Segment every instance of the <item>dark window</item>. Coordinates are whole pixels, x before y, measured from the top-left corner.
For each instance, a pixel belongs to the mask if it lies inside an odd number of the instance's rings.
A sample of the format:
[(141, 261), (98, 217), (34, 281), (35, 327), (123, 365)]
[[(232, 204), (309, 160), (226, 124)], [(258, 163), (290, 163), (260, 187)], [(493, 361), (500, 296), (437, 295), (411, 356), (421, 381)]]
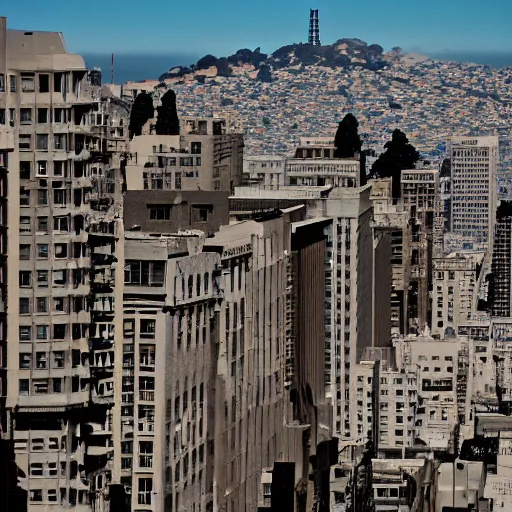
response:
[(49, 75), (47, 74), (40, 74), (39, 77), (39, 92), (44, 93), (50, 92), (49, 91)]
[(19, 254), (20, 260), (30, 260), (30, 253), (31, 248), (30, 244), (24, 244), (19, 246)]
[(138, 261), (128, 260), (125, 265), (124, 273), (125, 272), (124, 282), (128, 285), (141, 286), (163, 286), (165, 275), (165, 262)]
[(213, 205), (192, 205), (192, 222), (200, 223), (204, 223), (208, 222), (211, 216), (213, 209)]
[(150, 220), (170, 220), (171, 207), (166, 205), (149, 205), (150, 215)]
[(196, 154), (201, 154), (201, 142), (192, 142), (191, 145), (191, 154), (198, 155)]
[(21, 161), (20, 164), (20, 179), (25, 180), (27, 180), (31, 178), (31, 163), (27, 161)]
[(37, 111), (37, 123), (41, 124), (45, 124), (48, 123), (48, 109), (46, 108), (38, 108)]

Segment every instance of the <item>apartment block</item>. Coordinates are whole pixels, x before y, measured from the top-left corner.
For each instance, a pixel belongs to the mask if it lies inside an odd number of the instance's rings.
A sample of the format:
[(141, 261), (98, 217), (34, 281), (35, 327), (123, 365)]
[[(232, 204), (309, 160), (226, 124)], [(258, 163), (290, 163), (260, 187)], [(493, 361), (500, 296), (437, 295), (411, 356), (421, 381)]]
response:
[(243, 135), (231, 132), (227, 120), (218, 118), (182, 117), (180, 121), (180, 135), (167, 135), (145, 134), (135, 137), (130, 141), (129, 156), (126, 168), (127, 190), (156, 190), (223, 191), (232, 192), (233, 188), (241, 184), (243, 171)]
[(476, 260), (471, 254), (453, 253), (443, 258), (435, 258), (432, 263), (433, 281), (432, 304), (432, 323), (431, 332), (433, 336), (445, 338), (455, 337), (458, 332), (458, 327), (471, 319), (477, 307), (478, 280), (479, 276), (478, 267), (483, 263)]
[(285, 175), (286, 157), (266, 155), (264, 156), (248, 156), (244, 157), (243, 169), (244, 177), (244, 184), (250, 186), (261, 186), (265, 188), (276, 188), (285, 185)]
[(449, 153), (451, 165), (451, 218), (450, 225), (452, 233), (459, 238), (460, 249), (479, 250), (492, 246), (492, 240), (494, 232), (495, 215), (497, 204), (497, 168), (499, 157), (497, 136), (477, 137), (454, 137), (449, 140)]
[[(90, 493), (103, 493), (118, 477), (112, 458), (112, 420), (118, 412), (113, 400), (114, 333), (116, 325), (115, 290), (120, 274), (115, 262), (119, 255), (117, 242), (122, 235), (122, 207), (121, 180), (122, 154), (126, 149), (125, 125), (129, 109), (91, 84), (83, 59), (67, 52), (60, 33), (7, 30), (6, 18), (0, 18), (0, 107), (1, 119), (12, 127), (17, 158), (13, 159), (6, 197), (9, 221), (8, 268), (5, 278), (8, 317), (7, 332), (7, 437), (14, 446), (15, 461), (21, 472), (20, 485), (28, 494), (28, 509), (44, 506), (48, 511), (70, 506), (89, 511)], [(97, 437), (91, 423), (103, 425), (104, 431)]]

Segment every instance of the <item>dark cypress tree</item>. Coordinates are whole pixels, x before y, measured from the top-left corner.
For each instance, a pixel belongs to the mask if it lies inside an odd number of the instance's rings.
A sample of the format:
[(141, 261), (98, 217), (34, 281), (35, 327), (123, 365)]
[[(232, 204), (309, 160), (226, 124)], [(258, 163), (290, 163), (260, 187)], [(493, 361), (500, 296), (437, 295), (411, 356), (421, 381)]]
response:
[(176, 95), (173, 90), (169, 90), (161, 97), (161, 105), (157, 109), (158, 115), (155, 127), (156, 134), (161, 135), (179, 135), (179, 122), (176, 105)]
[(391, 141), (387, 142), (384, 147), (387, 150), (379, 156), (372, 166), (372, 177), (392, 177), (392, 195), (394, 199), (400, 197), (401, 191), (401, 171), (407, 169), (414, 169), (416, 162), (420, 159), (420, 155), (410, 143), (408, 139), (404, 133), (397, 128), (393, 132)]
[(348, 113), (339, 124), (335, 137), (335, 148), (334, 158), (353, 158), (356, 153), (360, 153), (362, 145), (358, 132), (358, 127), (359, 125), (357, 120), (353, 114)]
[(153, 118), (154, 114), (153, 100), (151, 95), (145, 92), (140, 92), (137, 96), (133, 104), (130, 115), (129, 130), (130, 138), (136, 135), (141, 135), (143, 126), (148, 120)]

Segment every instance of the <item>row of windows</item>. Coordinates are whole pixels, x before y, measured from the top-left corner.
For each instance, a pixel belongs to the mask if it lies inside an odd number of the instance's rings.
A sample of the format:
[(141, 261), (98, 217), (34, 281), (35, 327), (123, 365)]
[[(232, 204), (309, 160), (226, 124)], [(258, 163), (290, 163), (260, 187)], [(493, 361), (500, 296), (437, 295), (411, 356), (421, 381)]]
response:
[[(34, 360), (32, 352), (26, 353), (19, 353), (19, 368), (23, 370), (35, 369), (40, 370), (49, 369), (47, 368), (61, 369), (65, 367), (65, 351), (54, 351), (49, 353), (45, 352), (36, 352)], [(78, 351), (78, 364), (73, 364), (74, 367), (80, 364), (80, 352)], [(51, 356), (51, 360), (49, 360), (49, 355)], [(73, 363), (77, 363), (74, 359)]]
[[(32, 72), (22, 72), (18, 78), (16, 75), (9, 75), (8, 80), (9, 87), (7, 92), (17, 92), (18, 88), (23, 92), (35, 92), (46, 93), (50, 92), (50, 79), (51, 75), (47, 73), (40, 73), (36, 74)], [(69, 75), (65, 73), (60, 72), (53, 74), (53, 92), (63, 92), (66, 90)], [(0, 92), (6, 92), (6, 78), (4, 74), (0, 74)]]
[[(74, 288), (86, 283), (86, 269), (72, 269), (71, 272), (66, 269), (57, 270), (53, 269), (51, 273), (53, 287), (65, 287), (68, 283), (73, 284)], [(30, 288), (35, 285), (39, 288), (48, 288), (50, 281), (50, 270), (35, 270), (36, 280), (33, 285), (33, 280), (32, 271), (19, 271), (19, 286), (22, 288)]]
[[(53, 136), (53, 142), (51, 149), (67, 151), (70, 145), (66, 134), (57, 134)], [(49, 134), (35, 134), (35, 149), (41, 151), (48, 151), (50, 148), (49, 141)], [(18, 149), (24, 151), (28, 151), (33, 149), (33, 139), (31, 134), (19, 134), (19, 140)]]
[(49, 394), (60, 394), (70, 392), (74, 393), (89, 390), (89, 383), (88, 379), (80, 379), (77, 375), (76, 377), (54, 378), (47, 378), (19, 379), (19, 395), (22, 396)]
[[(71, 232), (71, 220), (70, 216), (55, 216), (53, 219), (53, 233), (66, 233)], [(20, 216), (20, 234), (28, 234), (32, 232), (33, 222), (31, 217), (27, 216)], [(49, 229), (49, 221), (47, 216), (40, 216), (36, 218), (36, 223), (35, 227), (37, 232), (48, 233)], [(81, 216), (76, 216), (74, 224), (75, 230), (79, 232), (83, 223), (83, 217)], [(78, 217), (82, 220), (77, 220), (77, 217)]]

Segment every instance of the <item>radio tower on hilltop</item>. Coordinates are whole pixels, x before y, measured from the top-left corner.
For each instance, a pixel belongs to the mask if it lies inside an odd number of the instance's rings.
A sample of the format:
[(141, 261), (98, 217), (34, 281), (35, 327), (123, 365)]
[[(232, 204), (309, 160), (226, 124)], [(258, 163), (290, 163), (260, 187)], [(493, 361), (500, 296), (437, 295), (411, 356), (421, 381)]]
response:
[(320, 46), (319, 24), (318, 9), (310, 9), (309, 35), (308, 40), (308, 44), (315, 46)]

